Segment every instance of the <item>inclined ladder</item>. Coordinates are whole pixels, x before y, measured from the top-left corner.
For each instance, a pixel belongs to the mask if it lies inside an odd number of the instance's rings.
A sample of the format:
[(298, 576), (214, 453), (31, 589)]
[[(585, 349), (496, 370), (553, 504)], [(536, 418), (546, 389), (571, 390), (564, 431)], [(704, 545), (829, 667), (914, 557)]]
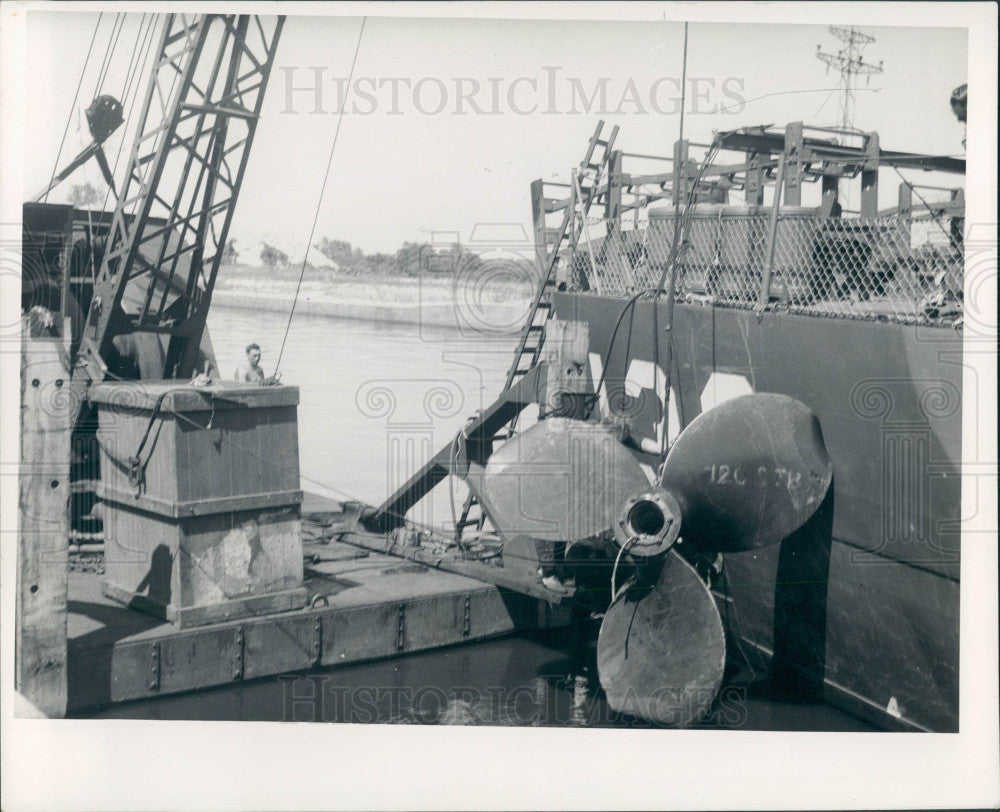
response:
[[(504, 391), (508, 390), (538, 363), (544, 340), (544, 328), (552, 312), (551, 293), (556, 287), (555, 268), (560, 254), (573, 253), (591, 207), (601, 194), (607, 193), (606, 172), (619, 128), (615, 125), (607, 138), (602, 138), (605, 122), (601, 119), (590, 139), (586, 153), (574, 175), (567, 201), (545, 201), (545, 213), (565, 211), (558, 228), (545, 230), (544, 258), (540, 259), (540, 278), (537, 291), (520, 336), (514, 358), (506, 376)], [(487, 518), (470, 488), (455, 528), (455, 540), (461, 540), (464, 530), (472, 526), (481, 531)], [(517, 420), (516, 416), (492, 438), (494, 444), (504, 442), (514, 435)], [(605, 189), (601, 189), (601, 182), (605, 180)], [(480, 508), (473, 514), (473, 507)]]

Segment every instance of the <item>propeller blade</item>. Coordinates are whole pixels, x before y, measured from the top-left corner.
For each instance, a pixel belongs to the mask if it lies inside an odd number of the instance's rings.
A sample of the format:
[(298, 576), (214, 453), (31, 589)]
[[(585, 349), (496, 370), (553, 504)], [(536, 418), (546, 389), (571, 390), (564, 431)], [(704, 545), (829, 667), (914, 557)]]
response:
[(604, 543), (620, 507), (631, 494), (649, 488), (648, 480), (634, 457), (617, 439), (609, 428), (600, 424), (564, 418), (551, 417), (532, 426), (507, 442), (491, 455), (480, 479), (470, 482), (483, 496), (492, 520), (503, 533), (554, 541)]
[(599, 632), (597, 651), (598, 675), (611, 710), (670, 727), (682, 727), (699, 721), (711, 707), (722, 681), (726, 656), (725, 637), (718, 609), (707, 587), (690, 564), (672, 550), (666, 556), (657, 582), (654, 586), (634, 584), (621, 592), (606, 613)]
[(681, 534), (685, 541), (723, 552), (745, 551), (777, 543), (803, 525), (818, 509), (832, 481), (833, 466), (825, 448), (819, 423), (814, 413), (802, 403), (785, 395), (762, 393), (739, 397), (724, 403), (697, 417), (681, 434), (667, 456), (660, 484), (676, 495), (682, 511)]

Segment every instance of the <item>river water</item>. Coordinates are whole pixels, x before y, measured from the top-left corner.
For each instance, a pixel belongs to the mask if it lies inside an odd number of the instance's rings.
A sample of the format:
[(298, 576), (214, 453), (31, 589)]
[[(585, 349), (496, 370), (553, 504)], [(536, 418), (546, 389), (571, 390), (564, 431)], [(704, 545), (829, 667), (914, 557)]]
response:
[[(351, 499), (377, 505), (425, 461), (451, 440), (470, 415), (491, 404), (502, 390), (518, 337), (513, 333), (480, 334), (426, 326), (295, 315), (280, 362), (281, 382), (300, 387), (299, 425), (300, 467), (303, 489), (336, 499)], [(264, 374), (273, 374), (288, 319), (282, 314), (213, 307), (208, 322), (220, 373), (228, 379), (243, 362), (245, 347), (251, 340), (261, 345)], [(438, 525), (450, 522), (450, 499), (445, 486), (437, 488), (428, 505), (416, 506), (412, 519)], [(456, 485), (456, 499), (464, 498), (464, 486)]]
[[(490, 404), (501, 390), (517, 337), (511, 333), (486, 337), (415, 325), (379, 323), (306, 316), (294, 318), (280, 365), (283, 383), (300, 386), (299, 429), (302, 488), (334, 498), (378, 503), (428, 457), (449, 442), (471, 413)], [(527, 634), (386, 660), (257, 681), (111, 707), (86, 714), (89, 718), (109, 718), (589, 727), (649, 727), (643, 722), (611, 712), (599, 690), (592, 643), (575, 649), (564, 629)], [(700, 727), (723, 729), (788, 730), (871, 730), (866, 724), (829, 706), (780, 702), (770, 697), (757, 669), (731, 669), (715, 707)], [(208, 321), (221, 374), (229, 378), (244, 359), (244, 346), (252, 340), (262, 345), (265, 374), (273, 373), (287, 320), (278, 314), (214, 307)], [(438, 487), (432, 503), (415, 518), (435, 525), (451, 521), (447, 487)]]

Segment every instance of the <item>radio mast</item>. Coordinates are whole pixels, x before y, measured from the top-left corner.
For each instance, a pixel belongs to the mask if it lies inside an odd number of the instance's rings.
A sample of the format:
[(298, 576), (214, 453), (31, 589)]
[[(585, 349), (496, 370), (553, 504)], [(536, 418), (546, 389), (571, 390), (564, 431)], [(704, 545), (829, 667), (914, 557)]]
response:
[(859, 75), (866, 75), (866, 81), (870, 81), (870, 75), (882, 73), (882, 61), (877, 65), (865, 62), (862, 57), (862, 52), (866, 46), (874, 42), (875, 38), (852, 27), (844, 28), (831, 26), (828, 30), (845, 44), (836, 54), (822, 52), (822, 45), (817, 45), (816, 57), (840, 73), (843, 86), (840, 110), (841, 118), (840, 123), (841, 129), (853, 129), (853, 121), (855, 98), (855, 89), (854, 78)]

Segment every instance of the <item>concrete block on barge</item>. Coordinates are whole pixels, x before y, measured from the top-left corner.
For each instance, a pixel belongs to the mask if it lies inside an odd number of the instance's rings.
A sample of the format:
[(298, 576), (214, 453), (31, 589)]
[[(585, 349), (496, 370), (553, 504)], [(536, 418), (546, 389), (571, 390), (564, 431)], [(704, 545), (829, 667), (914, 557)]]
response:
[(230, 383), (200, 389), (170, 381), (103, 383), (91, 389), (91, 399), (98, 408), (102, 479), (99, 489), (105, 533), (105, 594), (119, 602), (185, 626), (302, 608), (307, 600), (303, 581), (296, 409), (299, 389)]

